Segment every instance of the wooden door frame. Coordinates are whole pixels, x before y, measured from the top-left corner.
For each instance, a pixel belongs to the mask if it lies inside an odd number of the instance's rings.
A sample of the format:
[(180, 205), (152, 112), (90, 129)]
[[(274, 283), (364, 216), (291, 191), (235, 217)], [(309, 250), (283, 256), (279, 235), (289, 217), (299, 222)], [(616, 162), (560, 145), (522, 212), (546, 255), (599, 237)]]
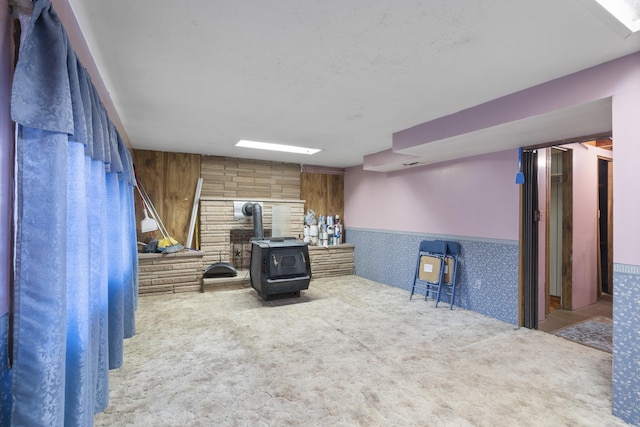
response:
[[(572, 286), (573, 226), (573, 153), (571, 148), (562, 149), (562, 175), (561, 179), (562, 195), (562, 283), (561, 309), (572, 310)], [(544, 212), (545, 220), (545, 315), (550, 313), (550, 288), (551, 238), (550, 228), (551, 216), (551, 177), (552, 147), (548, 147), (546, 159), (545, 181), (546, 189), (545, 208)]]
[(563, 205), (562, 232), (562, 289), (561, 308), (571, 311), (573, 306), (572, 301), (573, 267), (572, 261), (573, 259), (573, 152), (570, 148), (562, 153), (562, 201)]
[[(607, 186), (607, 211), (603, 213), (607, 215), (607, 268), (609, 288), (608, 291), (608, 295), (613, 295), (613, 172), (613, 158), (598, 156), (598, 161), (602, 160), (606, 162), (608, 170), (607, 173), (608, 177)], [(602, 299), (604, 295), (602, 291), (602, 272), (600, 247), (601, 239), (599, 222), (600, 218), (598, 218), (598, 231), (597, 236), (598, 240), (597, 244), (598, 250), (598, 266), (597, 273), (598, 277), (597, 288), (597, 299)], [(599, 211), (600, 216), (602, 216), (603, 212)]]

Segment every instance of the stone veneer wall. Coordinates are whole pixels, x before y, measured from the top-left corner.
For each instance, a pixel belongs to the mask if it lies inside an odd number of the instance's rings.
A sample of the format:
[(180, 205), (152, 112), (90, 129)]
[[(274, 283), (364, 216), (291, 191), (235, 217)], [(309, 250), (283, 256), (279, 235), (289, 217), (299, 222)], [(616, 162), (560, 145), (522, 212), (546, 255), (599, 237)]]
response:
[[(242, 264), (246, 265), (250, 255), (250, 245), (232, 245), (230, 238), (231, 229), (253, 230), (252, 218), (239, 220), (233, 218), (233, 200), (263, 202), (263, 229), (272, 229), (271, 215), (273, 204), (285, 204), (291, 207), (291, 237), (299, 237), (303, 232), (304, 201), (300, 199), (300, 166), (296, 164), (216, 156), (201, 156), (201, 176), (203, 180), (200, 207), (200, 249), (204, 251), (204, 268), (221, 260), (230, 263), (238, 268)], [(237, 251), (242, 252), (237, 257)]]
[[(238, 229), (253, 230), (253, 218), (234, 219), (234, 201), (238, 200), (242, 201), (263, 202), (263, 228), (272, 229), (272, 213), (274, 205), (283, 205), (290, 208), (291, 237), (301, 238), (303, 234), (304, 200), (275, 200), (260, 198), (247, 198), (243, 199), (229, 198), (202, 197), (200, 203), (200, 247), (205, 253), (203, 258), (204, 268), (221, 260), (235, 265), (230, 236), (232, 229)], [(250, 252), (243, 253), (245, 259), (250, 258)], [(246, 251), (251, 250), (247, 244)]]
[(354, 251), (354, 244), (346, 244), (336, 245), (328, 247), (316, 246), (309, 246), (309, 255), (311, 263), (312, 279), (328, 277), (334, 277), (338, 276), (351, 275), (355, 274)]
[(187, 251), (170, 254), (152, 254), (142, 253), (138, 254), (139, 258), (139, 287), (138, 291), (139, 295), (161, 294), (187, 292), (201, 291), (201, 279), (203, 268), (203, 251)]
[(295, 200), (300, 199), (300, 166), (296, 164), (213, 156), (202, 156), (201, 161), (201, 176), (203, 180), (201, 197), (274, 199)]

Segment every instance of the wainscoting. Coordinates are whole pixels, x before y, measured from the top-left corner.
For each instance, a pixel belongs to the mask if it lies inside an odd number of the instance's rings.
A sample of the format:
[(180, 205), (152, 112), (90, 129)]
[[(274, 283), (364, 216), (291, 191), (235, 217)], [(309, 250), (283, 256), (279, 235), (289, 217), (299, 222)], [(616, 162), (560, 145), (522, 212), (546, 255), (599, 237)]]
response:
[(640, 371), (638, 363), (640, 359), (640, 347), (638, 331), (640, 331), (640, 266), (621, 264), (615, 263), (614, 268), (614, 300), (613, 317), (614, 321), (613, 338), (613, 414), (634, 425), (640, 425)]
[(458, 273), (458, 279), (455, 305), (513, 324), (518, 323), (518, 241), (482, 239), (454, 236), (430, 235), (351, 228), (347, 228), (345, 234), (348, 243), (353, 243), (357, 249), (355, 255), (355, 269), (356, 275), (385, 284), (405, 289), (409, 291), (414, 277), (420, 240), (445, 239), (459, 242), (462, 248)]

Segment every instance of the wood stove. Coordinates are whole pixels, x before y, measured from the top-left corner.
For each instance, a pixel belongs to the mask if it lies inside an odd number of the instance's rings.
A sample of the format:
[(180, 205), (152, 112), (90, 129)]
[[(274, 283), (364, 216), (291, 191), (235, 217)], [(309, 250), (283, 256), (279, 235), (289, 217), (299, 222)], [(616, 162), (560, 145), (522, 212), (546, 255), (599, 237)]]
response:
[(262, 222), (262, 206), (256, 202), (245, 202), (241, 208), (244, 215), (253, 217), (254, 229), (254, 236), (251, 240), (252, 244), (250, 264), (250, 276), (252, 286), (264, 300), (274, 297), (300, 296), (300, 291), (308, 289), (311, 278), (311, 270), (307, 243), (292, 237), (272, 238), (268, 239), (264, 237)]
[(264, 300), (274, 297), (299, 296), (301, 290), (308, 289), (311, 278), (311, 270), (307, 243), (294, 238), (268, 239), (252, 241), (250, 276), (252, 286)]

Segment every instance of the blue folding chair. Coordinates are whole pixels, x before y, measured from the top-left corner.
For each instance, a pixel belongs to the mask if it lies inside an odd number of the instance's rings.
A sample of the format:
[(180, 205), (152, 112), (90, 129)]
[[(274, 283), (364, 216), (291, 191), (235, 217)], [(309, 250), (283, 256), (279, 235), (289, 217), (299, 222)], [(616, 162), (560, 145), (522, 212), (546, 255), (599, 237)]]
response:
[(430, 295), (437, 301), (439, 297), (444, 273), (444, 265), (447, 249), (447, 242), (439, 240), (423, 240), (420, 244), (414, 279), (411, 290), (410, 299), (411, 299), (417, 287), (424, 286), (424, 299), (426, 300)]
[(446, 243), (447, 248), (444, 263), (444, 268), (445, 272), (436, 296), (436, 309), (441, 299), (442, 288), (444, 287), (444, 292), (449, 296), (450, 309), (452, 309), (455, 300), (455, 296), (457, 277), (457, 273), (459, 258), (461, 247), (460, 243), (456, 242), (448, 241)]

